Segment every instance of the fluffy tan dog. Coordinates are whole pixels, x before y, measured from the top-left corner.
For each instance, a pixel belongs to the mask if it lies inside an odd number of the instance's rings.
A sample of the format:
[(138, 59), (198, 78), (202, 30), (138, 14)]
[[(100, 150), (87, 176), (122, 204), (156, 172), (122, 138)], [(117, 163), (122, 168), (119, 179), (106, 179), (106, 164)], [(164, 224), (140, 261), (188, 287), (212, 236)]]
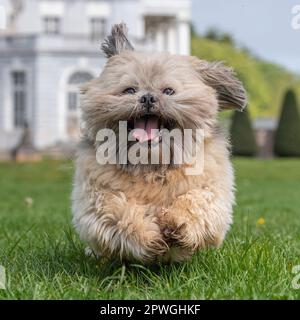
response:
[[(113, 26), (111, 34), (101, 46), (108, 59), (107, 64), (99, 77), (86, 84), (82, 89), (82, 119), (85, 132), (83, 140), (78, 149), (74, 187), (72, 198), (73, 204), (74, 224), (82, 239), (86, 241), (95, 254), (145, 262), (158, 260), (167, 261), (181, 261), (189, 257), (195, 250), (208, 246), (220, 246), (232, 221), (232, 206), (234, 202), (234, 176), (229, 158), (228, 143), (224, 135), (218, 128), (217, 119), (218, 111), (227, 108), (235, 108), (242, 110), (246, 104), (246, 96), (244, 88), (231, 69), (220, 63), (210, 63), (194, 57), (174, 55), (166, 53), (139, 53), (134, 51), (126, 36), (126, 26), (122, 24)], [(139, 144), (152, 142), (154, 129), (204, 129), (204, 156), (203, 171), (201, 175), (185, 175), (186, 164), (176, 165), (171, 160), (169, 164), (99, 164), (96, 158), (97, 148), (101, 145), (96, 138), (98, 131), (104, 128), (113, 129), (117, 134), (119, 121), (128, 121), (128, 131), (144, 128), (144, 134), (133, 134)], [(177, 149), (170, 145), (172, 156)], [(120, 153), (120, 149), (116, 148), (116, 153)]]

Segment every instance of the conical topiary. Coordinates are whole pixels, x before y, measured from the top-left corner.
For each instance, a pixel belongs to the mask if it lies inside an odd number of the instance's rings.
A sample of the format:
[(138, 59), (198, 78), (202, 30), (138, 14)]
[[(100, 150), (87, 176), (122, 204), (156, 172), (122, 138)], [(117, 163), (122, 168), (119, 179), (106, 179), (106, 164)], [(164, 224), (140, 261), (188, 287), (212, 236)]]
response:
[(232, 118), (231, 129), (230, 129), (232, 148), (232, 154), (239, 156), (255, 156), (257, 152), (257, 148), (255, 136), (247, 110), (243, 111), (245, 112), (235, 111)]
[(300, 119), (299, 112), (297, 104), (297, 100), (294, 91), (288, 90), (285, 95), (278, 125), (275, 135), (274, 140), (274, 151), (275, 155), (285, 157), (300, 157)]

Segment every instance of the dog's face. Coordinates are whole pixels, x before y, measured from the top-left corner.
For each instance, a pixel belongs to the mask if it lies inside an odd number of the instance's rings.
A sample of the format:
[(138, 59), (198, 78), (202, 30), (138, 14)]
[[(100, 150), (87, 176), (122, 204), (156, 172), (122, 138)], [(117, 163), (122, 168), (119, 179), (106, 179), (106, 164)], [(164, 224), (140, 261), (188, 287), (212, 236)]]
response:
[(84, 109), (84, 115), (90, 129), (94, 128), (93, 133), (104, 127), (109, 128), (117, 128), (120, 121), (128, 121), (128, 130), (140, 128), (146, 130), (147, 136), (143, 137), (136, 134), (137, 140), (152, 140), (150, 129), (199, 128), (209, 125), (215, 118), (218, 106), (215, 91), (210, 87), (204, 84), (188, 59), (178, 56), (167, 54), (145, 54), (127, 51), (110, 58), (100, 77), (88, 85)]
[(117, 25), (112, 29), (112, 34), (103, 45), (103, 49), (109, 59), (99, 78), (92, 81), (81, 89), (84, 95), (83, 104), (83, 118), (89, 139), (94, 140), (98, 131), (104, 128), (112, 129), (117, 133), (120, 121), (127, 121), (128, 131), (133, 131), (133, 137), (140, 143), (149, 142), (157, 138), (154, 130), (169, 129), (203, 129), (206, 137), (211, 136), (216, 120), (218, 110), (222, 108), (234, 108), (243, 109), (246, 103), (246, 96), (242, 84), (237, 80), (232, 71), (221, 64), (202, 61), (194, 57), (187, 57), (162, 53), (148, 54), (135, 52), (126, 37), (124, 25)]

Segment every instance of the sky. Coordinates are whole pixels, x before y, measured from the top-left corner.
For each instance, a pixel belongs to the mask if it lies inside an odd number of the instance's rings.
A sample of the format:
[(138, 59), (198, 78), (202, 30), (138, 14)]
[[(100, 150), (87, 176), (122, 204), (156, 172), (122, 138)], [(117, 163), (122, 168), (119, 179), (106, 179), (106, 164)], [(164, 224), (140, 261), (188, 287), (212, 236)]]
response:
[(224, 32), (230, 32), (239, 45), (245, 46), (251, 50), (254, 54), (264, 59), (281, 64), (291, 71), (300, 73), (300, 28), (296, 29), (292, 28), (292, 20), (300, 23), (300, 13), (292, 14), (292, 8), (297, 5), (300, 7), (300, 0), (199, 0), (192, 0), (192, 18), (193, 24), (198, 33), (202, 34), (211, 27), (215, 27)]

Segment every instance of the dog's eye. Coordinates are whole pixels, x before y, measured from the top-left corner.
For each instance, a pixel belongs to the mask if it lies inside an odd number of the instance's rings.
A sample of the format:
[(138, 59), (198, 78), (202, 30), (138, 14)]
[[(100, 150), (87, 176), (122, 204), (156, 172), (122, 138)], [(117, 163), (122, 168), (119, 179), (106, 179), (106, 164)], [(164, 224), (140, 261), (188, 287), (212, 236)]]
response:
[(165, 88), (163, 91), (163, 93), (167, 95), (171, 95), (175, 94), (175, 90), (171, 88)]
[(132, 87), (128, 87), (130, 88), (126, 88), (123, 92), (123, 94), (135, 94), (136, 93), (136, 89)]

